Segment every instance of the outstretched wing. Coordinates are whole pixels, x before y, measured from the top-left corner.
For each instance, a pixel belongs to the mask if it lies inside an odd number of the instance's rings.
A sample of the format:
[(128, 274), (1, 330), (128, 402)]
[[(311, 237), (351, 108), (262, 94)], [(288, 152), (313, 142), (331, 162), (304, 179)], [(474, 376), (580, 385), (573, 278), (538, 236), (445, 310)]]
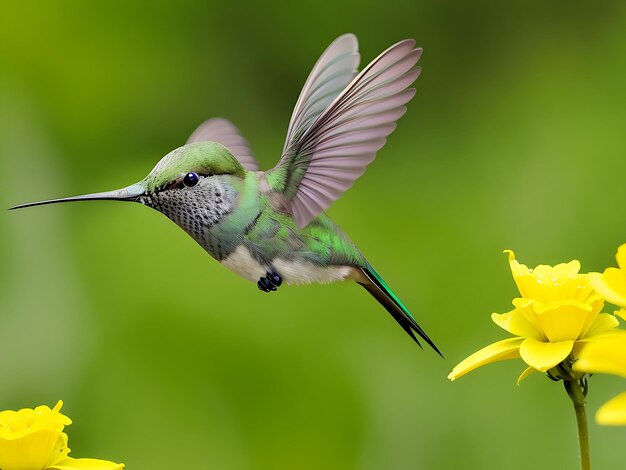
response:
[(228, 120), (221, 118), (212, 118), (202, 123), (191, 135), (186, 143), (205, 141), (210, 141), (217, 142), (225, 146), (239, 161), (246, 170), (251, 171), (259, 171), (259, 166), (251, 151), (245, 138), (242, 137), (238, 129)]
[(415, 67), (423, 49), (415, 49), (415, 40), (404, 40), (392, 46), (381, 54), (350, 82), (343, 92), (332, 101), (325, 110), (314, 119), (310, 126), (300, 132), (289, 133), (284, 152), (277, 166), (266, 174), (270, 189), (282, 194), (299, 227), (304, 227), (343, 194), (365, 170), (367, 165), (375, 158), (376, 152), (386, 143), (386, 137), (396, 128), (396, 122), (406, 111), (405, 104), (415, 95), (415, 89), (407, 89), (418, 77), (420, 69)]
[(360, 56), (358, 52), (358, 42), (355, 34), (344, 34), (333, 41), (319, 58), (308, 77), (304, 85), (294, 108), (288, 129), (285, 145), (284, 152), (291, 141), (298, 138), (344, 89), (353, 79), (356, 75), (360, 60)]

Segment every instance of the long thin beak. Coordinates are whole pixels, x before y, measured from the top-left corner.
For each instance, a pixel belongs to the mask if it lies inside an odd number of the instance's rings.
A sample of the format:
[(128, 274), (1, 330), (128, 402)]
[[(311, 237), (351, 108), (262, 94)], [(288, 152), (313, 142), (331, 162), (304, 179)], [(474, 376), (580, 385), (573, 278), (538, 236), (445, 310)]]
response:
[(58, 203), (67, 202), (93, 200), (107, 200), (130, 201), (136, 201), (141, 196), (145, 194), (145, 187), (140, 184), (133, 184), (133, 185), (117, 190), (90, 194), (78, 196), (63, 198), (47, 200), (13, 206), (8, 209), (11, 210), (34, 206)]

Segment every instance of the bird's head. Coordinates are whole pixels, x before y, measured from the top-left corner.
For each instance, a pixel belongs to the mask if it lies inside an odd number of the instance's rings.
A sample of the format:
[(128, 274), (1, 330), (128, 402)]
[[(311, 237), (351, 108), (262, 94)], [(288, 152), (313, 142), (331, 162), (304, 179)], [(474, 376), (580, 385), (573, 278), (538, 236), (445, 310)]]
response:
[(235, 157), (220, 143), (205, 141), (188, 144), (176, 149), (164, 156), (143, 180), (121, 189), (78, 196), (47, 200), (18, 205), (10, 209), (15, 209), (55, 203), (92, 200), (112, 200), (138, 202), (151, 207), (163, 213), (196, 239), (201, 236), (202, 228), (215, 223), (231, 210), (237, 193), (236, 187), (245, 177), (246, 171)]
[(150, 173), (138, 184), (143, 187), (146, 194), (150, 195), (174, 189), (195, 188), (202, 188), (202, 179), (218, 175), (231, 175), (245, 178), (245, 171), (241, 164), (231, 154), (224, 146), (218, 143), (205, 141), (188, 144), (172, 151), (160, 160)]
[(205, 179), (218, 175), (230, 175), (241, 178), (245, 178), (245, 170), (222, 144), (206, 141), (188, 144), (172, 151), (163, 157), (146, 177), (140, 181), (124, 188), (116, 190), (63, 198), (46, 200), (17, 205), (9, 209), (15, 209), (56, 203), (93, 200), (113, 200), (139, 202), (143, 199), (162, 195), (169, 192), (186, 189), (191, 193), (201, 191), (206, 184)]

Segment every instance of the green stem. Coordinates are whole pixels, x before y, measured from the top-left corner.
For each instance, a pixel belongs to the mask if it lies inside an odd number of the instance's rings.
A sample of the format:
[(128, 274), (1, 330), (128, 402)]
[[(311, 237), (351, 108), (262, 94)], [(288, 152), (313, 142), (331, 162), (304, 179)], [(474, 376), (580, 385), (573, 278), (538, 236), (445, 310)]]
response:
[(574, 405), (577, 420), (579, 447), (579, 451), (581, 470), (591, 470), (589, 446), (588, 428), (585, 404), (585, 396), (584, 389), (585, 379), (578, 380), (564, 381), (565, 387)]

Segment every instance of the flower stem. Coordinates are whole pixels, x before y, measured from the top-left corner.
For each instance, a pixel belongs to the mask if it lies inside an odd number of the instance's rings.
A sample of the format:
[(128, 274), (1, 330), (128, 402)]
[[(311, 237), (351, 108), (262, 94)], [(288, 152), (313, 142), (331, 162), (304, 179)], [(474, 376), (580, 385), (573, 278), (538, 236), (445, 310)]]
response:
[(588, 427), (585, 405), (586, 385), (586, 378), (578, 380), (565, 380), (564, 385), (568, 394), (573, 402), (576, 415), (579, 445), (579, 453), (581, 470), (591, 470), (589, 446)]

